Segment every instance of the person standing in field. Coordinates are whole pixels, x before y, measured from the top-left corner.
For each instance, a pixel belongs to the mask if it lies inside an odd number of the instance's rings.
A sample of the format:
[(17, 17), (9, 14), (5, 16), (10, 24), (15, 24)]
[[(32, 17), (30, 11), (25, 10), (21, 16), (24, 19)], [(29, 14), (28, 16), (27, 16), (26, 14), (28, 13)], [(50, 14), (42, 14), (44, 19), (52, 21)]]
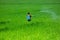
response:
[(29, 11), (27, 14), (27, 21), (31, 21), (31, 15)]

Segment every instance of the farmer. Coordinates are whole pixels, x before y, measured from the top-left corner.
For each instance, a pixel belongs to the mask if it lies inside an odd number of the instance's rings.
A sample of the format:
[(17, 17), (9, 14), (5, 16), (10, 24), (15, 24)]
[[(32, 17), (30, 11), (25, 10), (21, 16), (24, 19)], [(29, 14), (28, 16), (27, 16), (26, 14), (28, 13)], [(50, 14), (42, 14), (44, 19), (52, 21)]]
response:
[(27, 14), (27, 21), (31, 21), (31, 15), (29, 11)]

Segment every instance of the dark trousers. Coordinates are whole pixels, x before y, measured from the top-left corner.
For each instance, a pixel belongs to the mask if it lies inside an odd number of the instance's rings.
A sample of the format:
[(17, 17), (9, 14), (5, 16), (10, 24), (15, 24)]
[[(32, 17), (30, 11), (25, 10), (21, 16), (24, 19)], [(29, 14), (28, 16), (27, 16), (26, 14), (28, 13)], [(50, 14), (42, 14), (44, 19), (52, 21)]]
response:
[(31, 19), (28, 19), (28, 21), (31, 21)]

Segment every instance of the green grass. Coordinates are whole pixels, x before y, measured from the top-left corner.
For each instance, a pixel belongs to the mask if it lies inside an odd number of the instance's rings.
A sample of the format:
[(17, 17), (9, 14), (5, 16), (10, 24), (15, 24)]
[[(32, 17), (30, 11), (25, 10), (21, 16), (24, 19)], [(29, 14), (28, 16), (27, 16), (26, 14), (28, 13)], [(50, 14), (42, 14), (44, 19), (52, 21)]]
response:
[[(14, 25), (14, 28), (7, 28), (9, 29), (7, 30), (1, 31), (0, 34), (1, 37), (0, 38), (2, 40), (60, 40), (60, 24), (55, 22), (39, 22), (33, 23), (32, 21), (32, 23), (20, 25), (20, 26), (18, 25)], [(10, 26), (11, 27), (11, 24)], [(12, 26), (13, 27), (13, 24)], [(16, 26), (16, 27), (15, 28), (15, 26)]]
[[(41, 0), (39, 1), (40, 0), (36, 1), (26, 0), (27, 1), (20, 0), (22, 1), (17, 0), (13, 1), (15, 0), (11, 1), (7, 0), (9, 1), (5, 0), (6, 1), (1, 0), (0, 3), (0, 40), (60, 40), (60, 4), (58, 4), (60, 1), (58, 0), (49, 0), (49, 4), (47, 1), (48, 0), (43, 1), (45, 0)], [(32, 21), (31, 22), (27, 22), (26, 18), (26, 14), (27, 12), (31, 12), (32, 16)], [(53, 12), (52, 13), (49, 13), (47, 12), (39, 12), (43, 10), (47, 10)], [(53, 16), (55, 17), (56, 16), (58, 17), (55, 19), (53, 19), (51, 15), (52, 15), (52, 14), (53, 13), (55, 13)], [(57, 1), (57, 4), (53, 4), (54, 3), (56, 3)], [(21, 5), (20, 3), (21, 1)], [(50, 4), (51, 2), (52, 4)]]

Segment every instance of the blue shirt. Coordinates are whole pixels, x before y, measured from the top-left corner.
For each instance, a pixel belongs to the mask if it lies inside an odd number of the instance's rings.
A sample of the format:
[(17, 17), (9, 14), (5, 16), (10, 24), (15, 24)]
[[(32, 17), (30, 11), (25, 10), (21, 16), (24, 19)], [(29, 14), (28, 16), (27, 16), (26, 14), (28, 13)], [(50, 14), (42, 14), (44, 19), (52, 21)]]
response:
[(31, 19), (29, 14), (28, 16), (27, 14), (27, 19)]

